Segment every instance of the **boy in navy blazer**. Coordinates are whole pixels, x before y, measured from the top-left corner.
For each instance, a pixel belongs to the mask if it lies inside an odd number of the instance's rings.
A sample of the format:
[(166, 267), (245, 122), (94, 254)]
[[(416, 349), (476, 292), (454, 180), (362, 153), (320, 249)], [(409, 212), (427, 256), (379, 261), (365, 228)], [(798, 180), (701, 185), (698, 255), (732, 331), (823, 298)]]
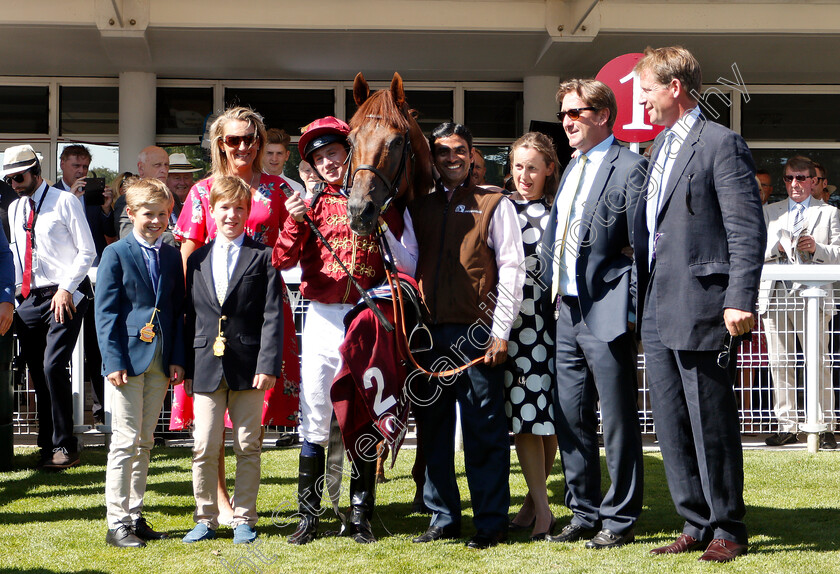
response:
[(256, 539), (256, 502), (259, 485), (262, 429), (261, 420), (265, 392), (273, 387), (282, 367), (282, 277), (272, 264), (270, 248), (246, 236), (244, 228), (251, 206), (250, 186), (239, 177), (227, 176), (215, 179), (209, 195), (210, 213), (219, 229), (215, 240), (195, 251), (187, 261), (186, 341), (192, 341), (193, 351), (187, 356), (185, 391), (194, 396), (195, 423), (193, 457), (193, 486), (196, 503), (194, 519), (197, 524), (182, 540), (188, 543), (214, 538), (218, 525), (217, 480), (219, 453), (222, 444), (225, 409), (229, 412), (233, 427), (234, 450), (237, 462), (234, 502), (234, 543), (250, 543)]
[(97, 334), (102, 356), (102, 371), (111, 385), (112, 436), (106, 472), (107, 544), (119, 547), (144, 547), (147, 540), (167, 538), (166, 534), (153, 531), (141, 515), (154, 430), (170, 383), (181, 383), (184, 377), (183, 314), (184, 286), (182, 262), (178, 250), (162, 243), (161, 236), (167, 225), (173, 204), (172, 194), (164, 184), (155, 179), (142, 179), (126, 192), (128, 213), (133, 225), (133, 232), (104, 250), (98, 270), (95, 303)]

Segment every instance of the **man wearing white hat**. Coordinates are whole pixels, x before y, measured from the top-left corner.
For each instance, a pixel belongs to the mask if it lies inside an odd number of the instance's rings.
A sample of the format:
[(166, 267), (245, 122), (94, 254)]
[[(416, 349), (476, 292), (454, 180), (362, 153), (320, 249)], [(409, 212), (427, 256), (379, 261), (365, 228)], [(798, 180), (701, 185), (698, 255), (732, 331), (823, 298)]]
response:
[(78, 445), (73, 433), (73, 407), (71, 383), (67, 369), (92, 292), (87, 273), (96, 255), (94, 244), (81, 203), (72, 195), (50, 186), (41, 178), (41, 165), (31, 145), (9, 147), (4, 153), (2, 176), (20, 197), (9, 207), (10, 245), (14, 260), (16, 284), (19, 288), (16, 328), (25, 360), (33, 380), (37, 399), (39, 427), (38, 444), (41, 449), (41, 463), (44, 468), (58, 470), (79, 464)]
[(172, 214), (176, 222), (182, 206), (194, 181), (194, 173), (201, 171), (201, 168), (194, 167), (188, 160), (184, 153), (174, 153), (169, 156), (170, 163), (169, 166), (169, 172), (166, 182), (167, 186), (175, 197), (175, 206)]

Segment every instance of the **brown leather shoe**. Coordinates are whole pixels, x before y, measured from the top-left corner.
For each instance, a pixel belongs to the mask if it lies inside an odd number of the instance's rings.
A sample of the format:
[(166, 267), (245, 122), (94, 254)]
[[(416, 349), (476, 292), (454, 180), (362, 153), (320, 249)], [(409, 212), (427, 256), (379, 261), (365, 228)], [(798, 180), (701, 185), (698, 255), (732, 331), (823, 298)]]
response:
[(707, 546), (706, 542), (696, 539), (686, 534), (681, 534), (676, 540), (676, 541), (668, 545), (650, 550), (650, 553), (655, 555), (668, 554), (676, 554), (693, 551), (701, 550)]
[(733, 560), (738, 556), (747, 553), (747, 545), (737, 543), (723, 539), (714, 539), (699, 559), (699, 561), (708, 562), (716, 562), (721, 563)]

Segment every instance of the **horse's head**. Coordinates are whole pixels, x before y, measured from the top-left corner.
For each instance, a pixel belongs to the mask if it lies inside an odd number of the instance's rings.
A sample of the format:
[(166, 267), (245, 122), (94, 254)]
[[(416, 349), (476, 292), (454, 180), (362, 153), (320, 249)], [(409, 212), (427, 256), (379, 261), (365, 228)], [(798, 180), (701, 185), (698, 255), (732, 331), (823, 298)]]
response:
[[(395, 73), (389, 89), (370, 94), (369, 86), (360, 72), (354, 80), (354, 99), (359, 108), (350, 121), (351, 156), (347, 173), (348, 209), (348, 219), (351, 230), (360, 235), (369, 235), (375, 230), (379, 216), (398, 197), (409, 199), (418, 185), (431, 187), (431, 169), (427, 142), (406, 104), (402, 78)], [(418, 159), (417, 149), (426, 149), (421, 163)]]

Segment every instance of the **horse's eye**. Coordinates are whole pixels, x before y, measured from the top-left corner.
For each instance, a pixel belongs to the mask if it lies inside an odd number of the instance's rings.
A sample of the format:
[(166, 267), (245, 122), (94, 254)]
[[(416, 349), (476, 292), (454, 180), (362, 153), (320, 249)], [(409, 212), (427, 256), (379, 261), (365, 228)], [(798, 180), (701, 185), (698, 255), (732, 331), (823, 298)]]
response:
[(395, 149), (402, 146), (403, 144), (403, 139), (402, 137), (398, 137), (396, 138), (390, 142), (389, 146), (391, 149)]

